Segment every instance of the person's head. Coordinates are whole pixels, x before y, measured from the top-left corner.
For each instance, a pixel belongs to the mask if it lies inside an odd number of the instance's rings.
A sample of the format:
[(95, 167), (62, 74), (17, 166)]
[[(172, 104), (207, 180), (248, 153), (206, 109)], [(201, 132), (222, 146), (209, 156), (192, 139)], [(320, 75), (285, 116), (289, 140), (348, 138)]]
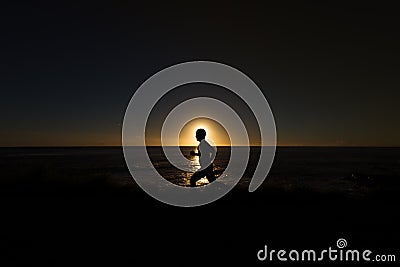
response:
[(197, 129), (196, 132), (196, 138), (198, 142), (199, 140), (199, 142), (204, 139), (205, 139), (206, 133), (206, 131), (205, 130), (200, 128), (201, 129)]

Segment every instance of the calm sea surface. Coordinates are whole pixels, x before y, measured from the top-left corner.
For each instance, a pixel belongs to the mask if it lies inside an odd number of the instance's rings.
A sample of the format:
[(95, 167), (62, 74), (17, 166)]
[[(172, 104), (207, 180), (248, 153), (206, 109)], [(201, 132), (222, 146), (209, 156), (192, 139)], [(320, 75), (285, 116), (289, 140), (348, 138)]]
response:
[[(301, 191), (332, 192), (348, 194), (356, 197), (366, 195), (377, 190), (386, 190), (392, 192), (400, 191), (398, 186), (400, 177), (400, 148), (325, 147), (278, 147), (273, 165), (269, 174), (261, 188), (277, 189), (287, 191)], [(109, 186), (124, 187), (136, 187), (129, 173), (120, 147), (73, 147), (71, 148), (0, 148), (0, 162), (4, 175), (0, 182), (7, 184), (15, 182), (22, 184), (27, 181), (32, 185), (37, 177), (37, 183), (61, 180), (65, 183), (85, 184), (85, 178), (93, 182), (97, 179), (107, 180)], [(198, 160), (189, 154), (193, 147), (181, 147), (182, 154), (188, 159), (186, 163), (191, 171), (183, 171), (172, 166), (166, 158), (161, 147), (148, 147), (147, 151), (154, 166), (163, 177), (172, 183), (183, 186), (188, 186), (191, 174), (198, 169)], [(217, 156), (214, 162), (214, 169), (217, 176), (230, 174), (224, 172), (230, 157), (230, 147), (219, 147)], [(239, 188), (247, 189), (250, 178), (258, 161), (259, 147), (252, 147), (247, 169), (244, 176), (238, 184)], [(207, 179), (201, 179), (199, 185), (208, 183)], [(149, 166), (136, 166), (141, 169)]]

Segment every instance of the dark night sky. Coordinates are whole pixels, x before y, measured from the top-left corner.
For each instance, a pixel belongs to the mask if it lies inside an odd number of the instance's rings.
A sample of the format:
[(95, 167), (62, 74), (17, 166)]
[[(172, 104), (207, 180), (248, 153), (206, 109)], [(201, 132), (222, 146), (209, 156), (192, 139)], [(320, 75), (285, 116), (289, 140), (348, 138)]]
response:
[(119, 145), (122, 121), (125, 109), (135, 89), (152, 74), (168, 66), (185, 61), (200, 60), (216, 61), (230, 65), (249, 75), (264, 92), (275, 115), (279, 145), (345, 145), (400, 146), (400, 127), (398, 122), (400, 93), (399, 65), (400, 59), (400, 46), (397, 9), (393, 6), (385, 6), (376, 0), (375, 4), (321, 1), (274, 4), (252, 4), (247, 1), (240, 5), (227, 2), (209, 4), (189, 1), (174, 5), (156, 5), (140, 6), (133, 1), (85, 4), (56, 1), (26, 3), (11, 1), (0, 8), (1, 32), (1, 67), (0, 78), (1, 96), (0, 100), (1, 118), (0, 146), (63, 145)]

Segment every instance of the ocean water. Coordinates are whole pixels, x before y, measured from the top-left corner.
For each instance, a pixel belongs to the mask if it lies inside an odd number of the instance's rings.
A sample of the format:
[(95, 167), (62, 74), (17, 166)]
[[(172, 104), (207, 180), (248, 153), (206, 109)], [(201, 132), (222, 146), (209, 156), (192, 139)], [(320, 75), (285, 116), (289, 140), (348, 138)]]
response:
[[(288, 192), (304, 192), (337, 193), (344, 194), (355, 197), (361, 197), (378, 192), (390, 194), (400, 192), (399, 184), (400, 176), (400, 148), (331, 147), (278, 147), (276, 152), (275, 159), (269, 174), (260, 189), (277, 190)], [(3, 174), (1, 180), (3, 192), (11, 194), (16, 191), (21, 192), (28, 192), (38, 190), (42, 186), (51, 191), (53, 185), (59, 189), (65, 186), (70, 189), (90, 184), (93, 192), (100, 183), (102, 189), (107, 188), (130, 190), (134, 190), (137, 186), (131, 177), (125, 162), (121, 147), (72, 147), (68, 148), (0, 148), (0, 165)], [(191, 157), (190, 152), (195, 147), (181, 147), (180, 152), (187, 158), (186, 165), (192, 171), (183, 171), (176, 168), (167, 160), (161, 147), (148, 147), (147, 151), (154, 167), (164, 178), (174, 184), (188, 187), (191, 175), (199, 168), (197, 157)], [(246, 190), (258, 161), (260, 147), (251, 147), (250, 156), (247, 169), (236, 187)], [(230, 174), (224, 172), (230, 159), (230, 147), (219, 147), (214, 164), (214, 170), (217, 177)], [(208, 183), (207, 179), (203, 179), (198, 183), (199, 187)], [(137, 166), (145, 169), (149, 166)]]

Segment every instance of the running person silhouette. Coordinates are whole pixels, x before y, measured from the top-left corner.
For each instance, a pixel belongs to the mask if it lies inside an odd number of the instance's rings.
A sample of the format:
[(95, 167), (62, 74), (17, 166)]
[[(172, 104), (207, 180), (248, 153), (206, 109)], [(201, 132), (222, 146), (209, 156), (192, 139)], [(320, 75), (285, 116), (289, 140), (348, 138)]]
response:
[(193, 174), (190, 180), (190, 186), (195, 187), (197, 181), (204, 177), (206, 177), (210, 183), (216, 180), (213, 169), (213, 161), (216, 154), (216, 150), (205, 140), (206, 132), (204, 129), (197, 129), (196, 134), (196, 139), (200, 142), (198, 148), (198, 153), (195, 153), (195, 151), (191, 151), (190, 154), (193, 156), (199, 156), (200, 170), (199, 170)]

